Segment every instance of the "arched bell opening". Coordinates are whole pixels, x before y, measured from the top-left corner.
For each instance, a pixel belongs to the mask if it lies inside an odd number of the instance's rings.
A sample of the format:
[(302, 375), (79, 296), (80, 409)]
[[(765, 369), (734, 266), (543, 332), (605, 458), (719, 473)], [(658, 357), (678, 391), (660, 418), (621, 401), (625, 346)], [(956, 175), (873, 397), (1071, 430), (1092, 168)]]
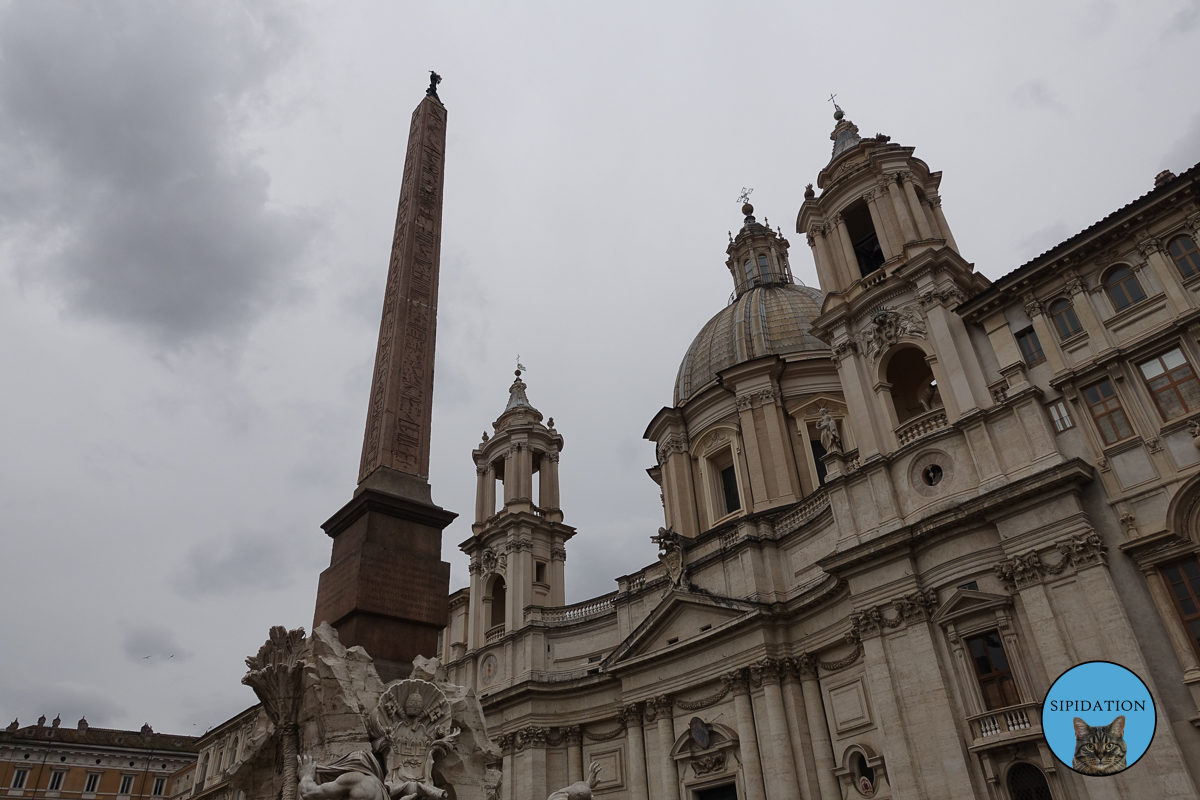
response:
[(496, 574), (492, 579), (484, 599), (490, 607), (488, 611), (489, 629), (505, 625), (506, 599), (506, 584), (504, 578)]
[(943, 406), (936, 379), (923, 351), (918, 347), (911, 345), (902, 345), (890, 354), (886, 368), (886, 380), (889, 385), (898, 424), (902, 424), (912, 418)]

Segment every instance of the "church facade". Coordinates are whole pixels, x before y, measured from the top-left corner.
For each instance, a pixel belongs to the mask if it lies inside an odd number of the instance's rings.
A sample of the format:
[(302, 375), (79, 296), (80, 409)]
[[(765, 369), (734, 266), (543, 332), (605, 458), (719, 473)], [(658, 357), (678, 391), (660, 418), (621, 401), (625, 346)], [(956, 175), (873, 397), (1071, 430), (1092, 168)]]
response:
[[(751, 205), (725, 253), (734, 293), (683, 354), (673, 397), (645, 429), (658, 457), (647, 473), (661, 488), (664, 512), (659, 561), (618, 580), (614, 593), (565, 606), (564, 564), (573, 534), (559, 502), (558, 470), (565, 439), (533, 405), (519, 371), (506, 407), (472, 455), (479, 480), (472, 536), (460, 546), (471, 558), (471, 586), (451, 595), (440, 649), (451, 679), (478, 692), (503, 758), (502, 800), (541, 798), (601, 767), (594, 794), (618, 800), (826, 800), (838, 798), (1194, 798), (1200, 779), (1200, 362), (1200, 168), (1159, 176), (1150, 192), (992, 284), (959, 251), (937, 195), (941, 174), (885, 135), (864, 139), (838, 109), (831, 160), (805, 192), (795, 225), (816, 262), (820, 291), (793, 280), (789, 240), (757, 222)], [(1041, 701), (1053, 680), (1071, 665), (1090, 660), (1119, 661), (1147, 681), (1159, 712), (1153, 745), (1134, 767), (1112, 779), (1082, 778), (1055, 760), (1042, 738)]]

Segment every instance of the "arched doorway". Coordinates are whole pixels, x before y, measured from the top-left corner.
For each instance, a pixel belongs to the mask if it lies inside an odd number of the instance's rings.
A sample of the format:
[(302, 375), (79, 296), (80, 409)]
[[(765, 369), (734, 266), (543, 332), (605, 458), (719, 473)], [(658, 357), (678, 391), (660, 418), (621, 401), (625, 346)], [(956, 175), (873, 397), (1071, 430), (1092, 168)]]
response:
[(1047, 781), (1041, 770), (1032, 764), (1024, 762), (1018, 762), (1011, 767), (1008, 773), (1007, 784), (1010, 800), (1053, 800)]

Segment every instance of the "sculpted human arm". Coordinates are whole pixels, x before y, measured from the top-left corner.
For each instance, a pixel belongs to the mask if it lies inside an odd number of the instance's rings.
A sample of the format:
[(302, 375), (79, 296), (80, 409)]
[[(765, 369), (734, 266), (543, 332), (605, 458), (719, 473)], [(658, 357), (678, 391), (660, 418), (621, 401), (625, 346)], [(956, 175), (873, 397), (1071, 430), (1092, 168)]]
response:
[(352, 773), (344, 773), (334, 780), (321, 784), (316, 783), (317, 762), (310, 756), (298, 757), (299, 764), (298, 777), (298, 793), (301, 800), (368, 800), (355, 796), (363, 793), (354, 791), (368, 776)]

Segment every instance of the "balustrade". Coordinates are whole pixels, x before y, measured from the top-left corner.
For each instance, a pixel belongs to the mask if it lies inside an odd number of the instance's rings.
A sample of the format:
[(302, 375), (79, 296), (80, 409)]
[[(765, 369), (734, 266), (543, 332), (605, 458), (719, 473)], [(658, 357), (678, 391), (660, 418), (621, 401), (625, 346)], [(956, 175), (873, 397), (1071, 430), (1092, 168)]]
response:
[(942, 429), (948, 425), (945, 409), (935, 409), (905, 422), (896, 429), (896, 433), (899, 444), (902, 446)]

